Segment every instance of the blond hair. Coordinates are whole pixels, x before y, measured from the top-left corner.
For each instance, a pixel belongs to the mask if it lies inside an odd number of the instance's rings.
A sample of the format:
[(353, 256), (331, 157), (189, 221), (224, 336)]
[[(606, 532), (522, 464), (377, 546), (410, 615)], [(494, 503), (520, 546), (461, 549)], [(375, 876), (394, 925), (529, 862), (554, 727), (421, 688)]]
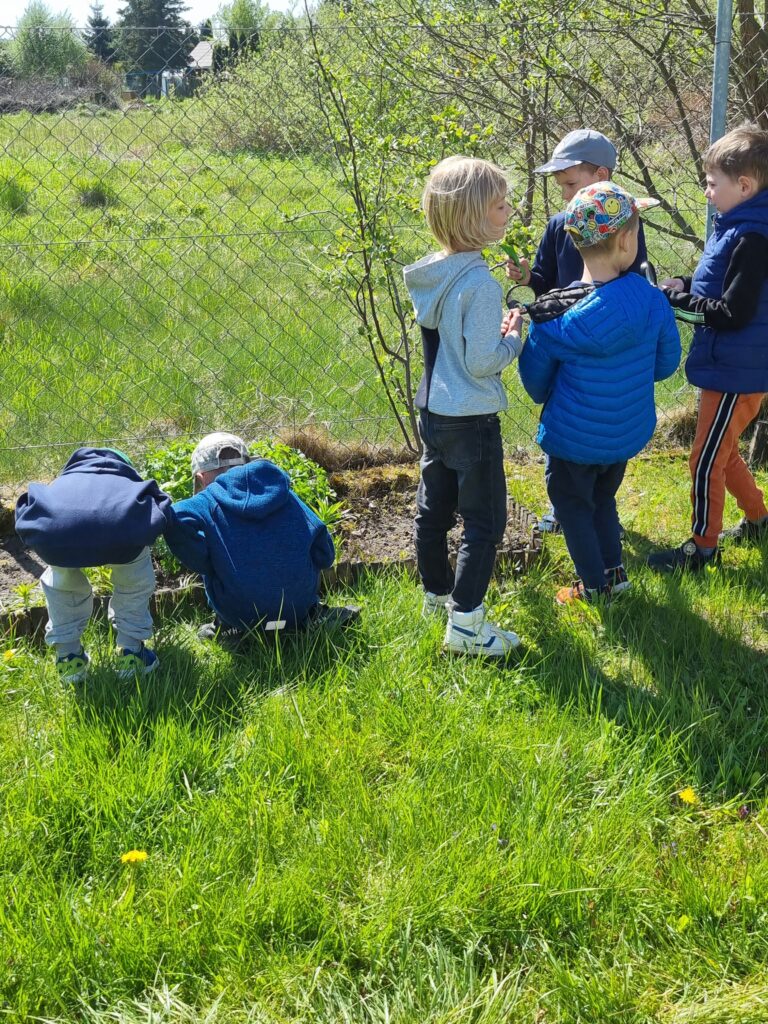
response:
[(449, 252), (480, 250), (493, 238), (488, 222), (489, 208), (493, 202), (505, 198), (508, 187), (506, 177), (500, 168), (482, 159), (459, 156), (445, 158), (433, 168), (427, 180), (422, 197), (422, 207), (428, 224), (437, 241)]
[(703, 155), (703, 166), (705, 171), (719, 170), (729, 177), (735, 180), (742, 176), (748, 176), (756, 179), (760, 190), (768, 188), (768, 132), (752, 124), (745, 124), (729, 132), (711, 145)]

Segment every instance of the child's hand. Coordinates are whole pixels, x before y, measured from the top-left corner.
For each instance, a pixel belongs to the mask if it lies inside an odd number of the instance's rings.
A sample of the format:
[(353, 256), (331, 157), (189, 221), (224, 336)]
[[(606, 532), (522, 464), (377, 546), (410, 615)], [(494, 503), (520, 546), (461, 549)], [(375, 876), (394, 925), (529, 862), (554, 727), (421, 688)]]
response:
[(659, 287), (666, 290), (671, 290), (682, 291), (684, 287), (684, 282), (679, 278), (666, 278), (660, 282)]
[(507, 278), (523, 286), (527, 286), (530, 281), (531, 275), (529, 261), (522, 256), (519, 267), (511, 260), (506, 261), (505, 271)]
[(515, 308), (508, 311), (504, 317), (502, 323), (501, 333), (503, 337), (513, 332), (520, 335), (522, 323), (522, 312), (519, 308)]

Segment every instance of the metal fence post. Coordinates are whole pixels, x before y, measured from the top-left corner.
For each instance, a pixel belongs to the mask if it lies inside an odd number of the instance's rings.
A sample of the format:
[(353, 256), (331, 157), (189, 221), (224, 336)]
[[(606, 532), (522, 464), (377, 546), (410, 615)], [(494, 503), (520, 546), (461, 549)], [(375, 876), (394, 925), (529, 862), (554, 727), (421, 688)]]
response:
[[(729, 68), (732, 32), (732, 0), (718, 0), (716, 22), (711, 110), (710, 143), (716, 142), (725, 132), (729, 78)], [(715, 210), (708, 202), (706, 230), (707, 239), (712, 231), (712, 220)]]

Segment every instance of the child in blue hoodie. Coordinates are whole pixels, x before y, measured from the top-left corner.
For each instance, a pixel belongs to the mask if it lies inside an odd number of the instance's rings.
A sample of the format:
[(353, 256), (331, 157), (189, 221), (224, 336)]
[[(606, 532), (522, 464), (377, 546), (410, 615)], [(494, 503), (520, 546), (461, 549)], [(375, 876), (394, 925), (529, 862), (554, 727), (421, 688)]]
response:
[(143, 480), (123, 453), (111, 449), (81, 448), (74, 452), (59, 477), (49, 484), (35, 483), (17, 500), (16, 529), (24, 543), (49, 565), (41, 578), (49, 616), (45, 641), (56, 648), (58, 674), (70, 683), (84, 678), (90, 661), (80, 641), (93, 609), (92, 587), (83, 569), (87, 567), (110, 566), (113, 591), (109, 606), (109, 618), (117, 632), (120, 677), (149, 673), (159, 665), (156, 653), (143, 644), (153, 633), (149, 602), (156, 583), (149, 548), (165, 528), (172, 501), (153, 480)]
[[(506, 198), (508, 185), (501, 170), (484, 160), (452, 156), (433, 168), (423, 192), (423, 209), (431, 231), (442, 248), (403, 270), (422, 335), (425, 367), (415, 400), (420, 412), (419, 429), (423, 447), (415, 529), (418, 570), (425, 590), (423, 615), (448, 614), (444, 645), (446, 651), (486, 657), (504, 657), (520, 643), (518, 636), (488, 621), (483, 603), (507, 520), (507, 503), (499, 413), (508, 403), (500, 372), (521, 354), (520, 311), (512, 312), (504, 335), (501, 329), (502, 288), (491, 274), (480, 250), (486, 245), (503, 238), (511, 210)], [(459, 513), (463, 518), (463, 531), (454, 574), (448, 559), (447, 536)]]
[(194, 450), (191, 458), (195, 489), (194, 497), (174, 503), (165, 539), (174, 555), (187, 567), (202, 576), (208, 601), (215, 614), (215, 621), (202, 627), (198, 635), (203, 639), (220, 638), (234, 640), (258, 625), (268, 631), (299, 628), (318, 613), (319, 570), (331, 567), (335, 557), (334, 543), (325, 525), (291, 490), (288, 474), (267, 460), (251, 461), (245, 441), (235, 435), (218, 431), (203, 438)]
[(637, 274), (627, 273), (637, 254), (640, 209), (654, 204), (648, 200), (636, 200), (613, 182), (598, 182), (579, 191), (567, 206), (565, 225), (583, 257), (582, 286), (551, 293), (529, 307), (532, 323), (519, 365), (522, 383), (533, 400), (543, 404), (537, 440), (549, 457), (546, 472), (547, 489), (578, 575), (577, 583), (560, 589), (555, 598), (560, 605), (618, 594), (630, 586), (622, 561), (622, 546), (615, 497), (624, 475), (627, 460), (638, 453), (650, 439), (655, 427), (654, 382), (670, 376), (677, 368), (681, 353), (679, 336), (672, 312), (662, 293)]

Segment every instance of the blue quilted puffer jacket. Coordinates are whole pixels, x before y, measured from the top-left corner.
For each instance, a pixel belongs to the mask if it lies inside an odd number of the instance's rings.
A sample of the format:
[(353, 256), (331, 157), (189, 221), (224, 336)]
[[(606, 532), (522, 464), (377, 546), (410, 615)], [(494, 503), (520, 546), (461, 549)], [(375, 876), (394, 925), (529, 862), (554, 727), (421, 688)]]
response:
[(531, 324), (519, 364), (522, 383), (534, 402), (543, 403), (537, 440), (545, 453), (580, 464), (608, 464), (623, 461), (637, 454), (651, 438), (656, 424), (654, 382), (673, 375), (681, 358), (680, 339), (672, 310), (664, 294), (635, 273), (627, 273), (597, 288), (553, 320)]

